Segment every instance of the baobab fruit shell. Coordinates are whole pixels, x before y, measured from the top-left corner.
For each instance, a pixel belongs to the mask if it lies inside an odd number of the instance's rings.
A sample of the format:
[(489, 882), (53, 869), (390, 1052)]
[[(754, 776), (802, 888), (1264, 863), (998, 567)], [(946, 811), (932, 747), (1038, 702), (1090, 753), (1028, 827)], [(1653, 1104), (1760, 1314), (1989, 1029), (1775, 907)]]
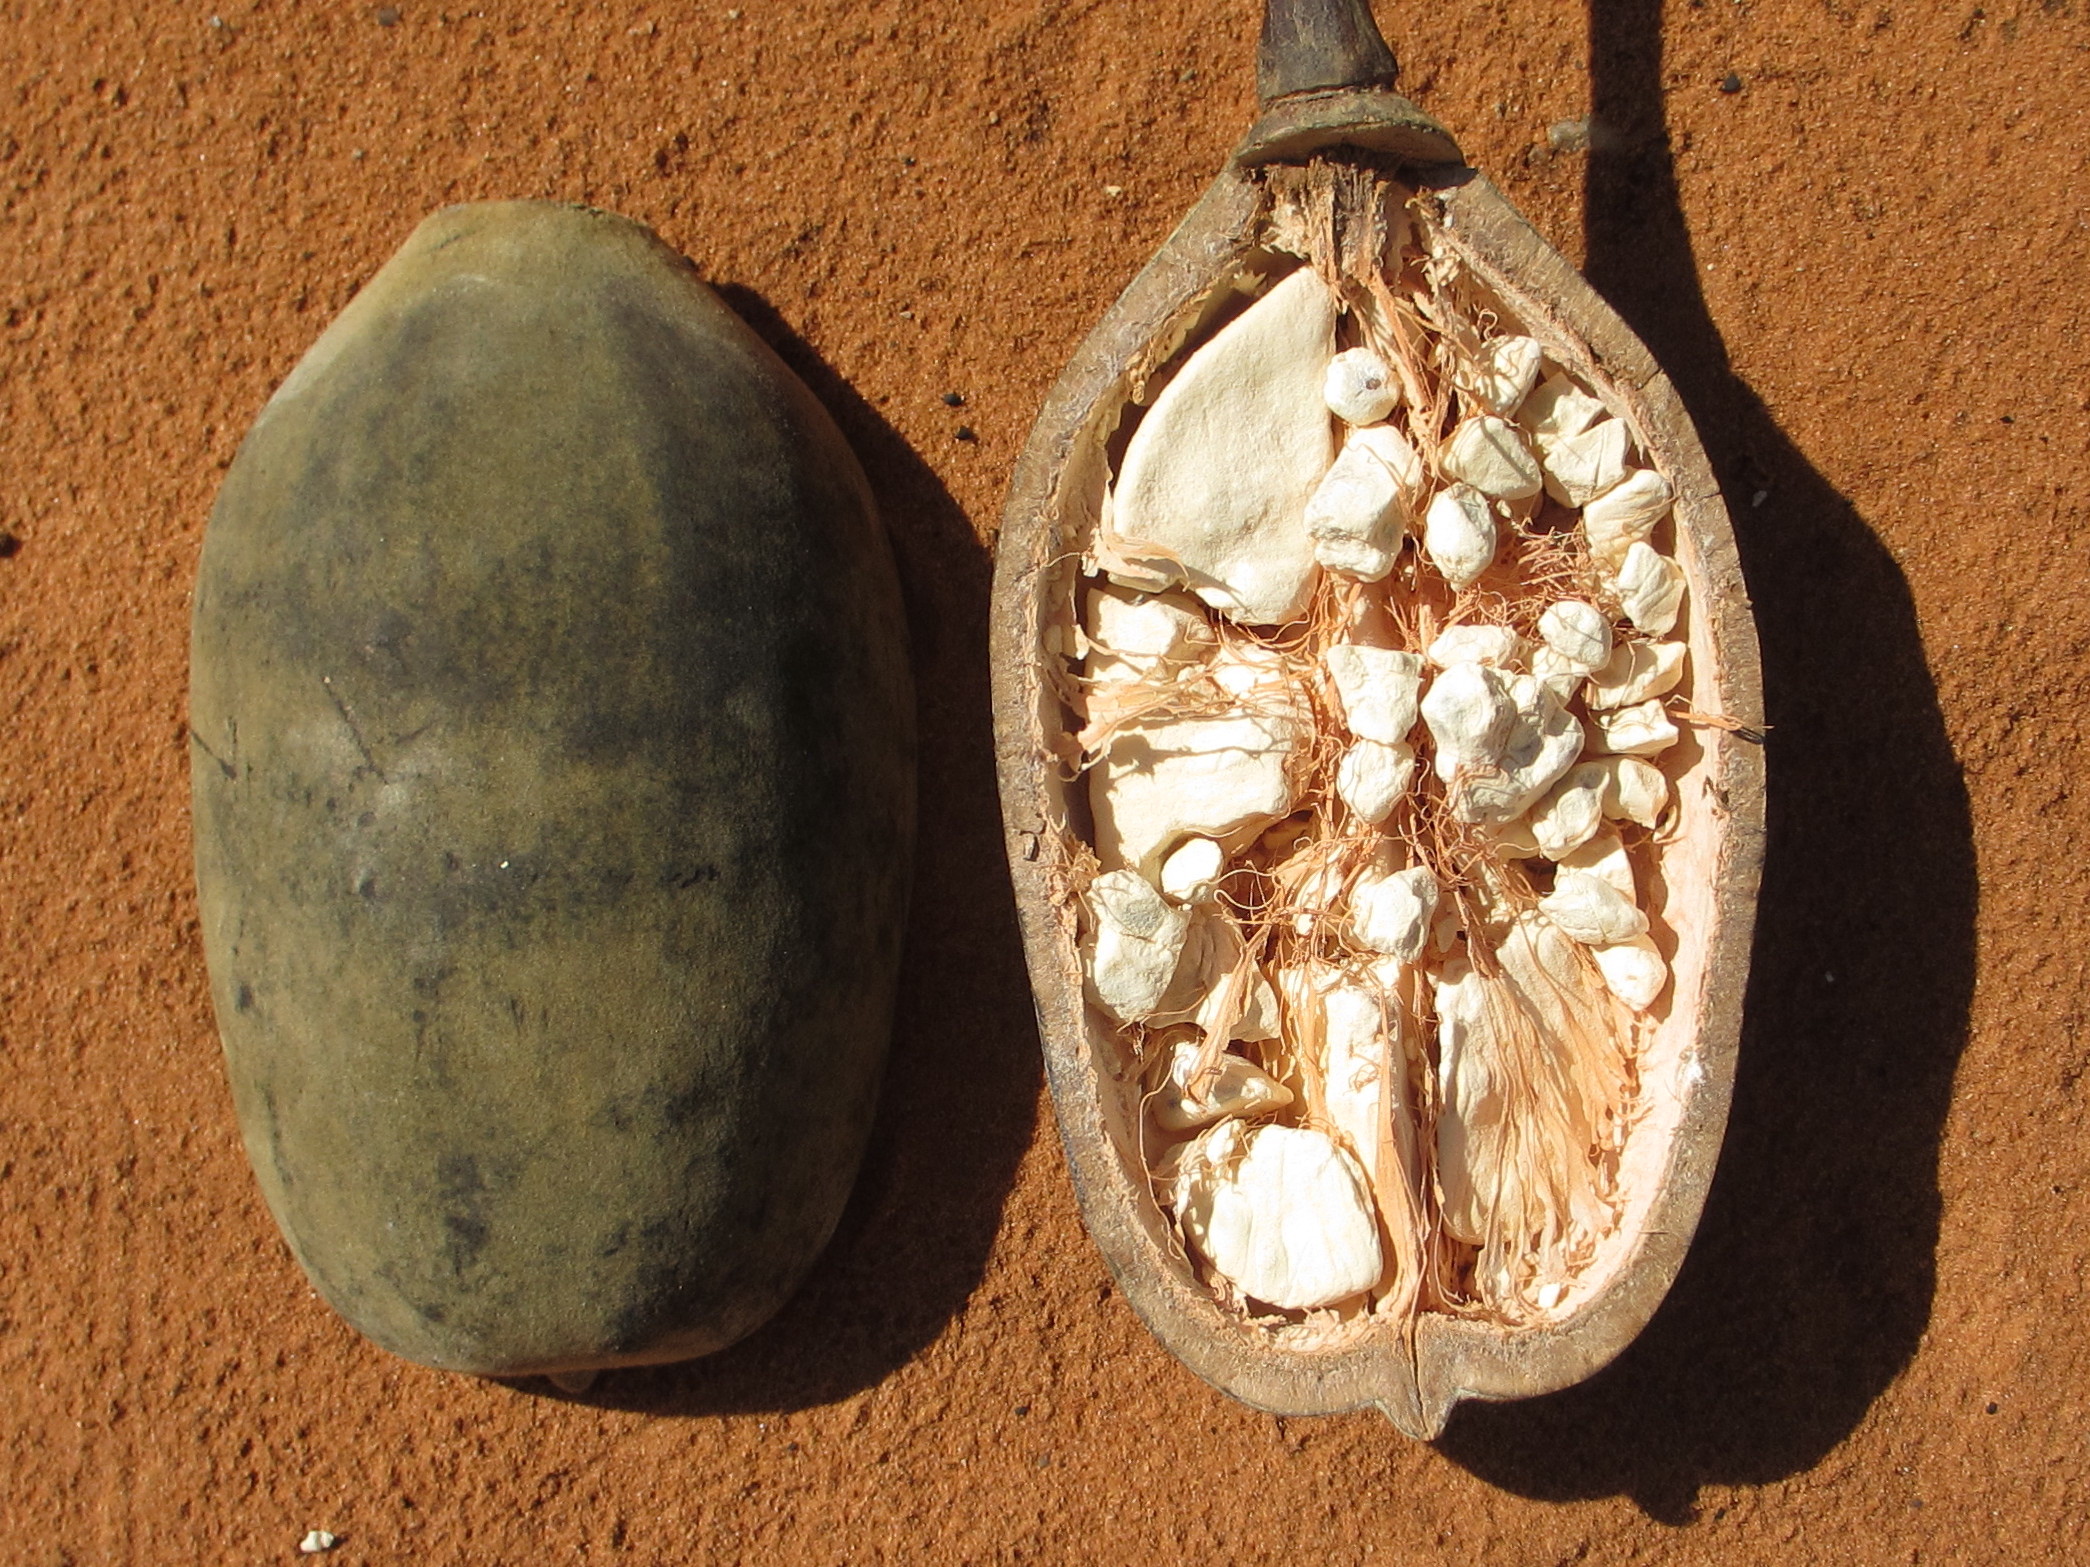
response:
[[(1453, 163), (1409, 168), (1447, 252), (1582, 381), (1606, 388), (1649, 459), (1673, 484), (1677, 559), (1690, 587), (1689, 650), (1697, 705), (1734, 723), (1696, 732), (1674, 786), (1682, 799), (1665, 859), (1664, 911), (1678, 934), (1668, 1015), (1641, 1062), (1648, 1106), (1628, 1153), (1627, 1208), (1583, 1299), (1555, 1320), (1521, 1328), (1427, 1311), (1412, 1326), (1372, 1318), (1278, 1332), (1224, 1306), (1194, 1271), (1147, 1169), (1146, 1084), (1086, 988), (1080, 930), (1093, 810), (1069, 763), (1068, 657), (1080, 571), (1103, 512), (1117, 433), (1181, 352), (1240, 298), (1239, 280), (1271, 271), (1263, 190), (1253, 172), (1281, 130), (1285, 157), (1301, 161), (1317, 147), (1377, 147), (1350, 119), (1315, 100), (1273, 110), (1072, 358), (1042, 409), (1012, 483), (997, 548), (992, 649), (998, 768), (1010, 862), (1055, 1113), (1084, 1220), (1127, 1300), (1167, 1349), (1204, 1380), (1252, 1406), (1290, 1417), (1377, 1407), (1408, 1435), (1434, 1439), (1460, 1401), (1528, 1398), (1573, 1386), (1614, 1359), (1642, 1330), (1676, 1277), (1703, 1207), (1732, 1097), (1765, 824), (1760, 677), (1754, 626), (1728, 517), (1701, 445), (1674, 388), (1630, 330), (1480, 175)], [(1410, 135), (1412, 106), (1378, 110), (1387, 137)], [(1383, 160), (1441, 155), (1414, 139)]]
[(390, 1350), (433, 1366), (502, 1376), (676, 1360), (720, 1349), (766, 1320), (800, 1282), (836, 1224), (866, 1140), (888, 1038), (913, 833), (912, 701), (896, 575), (859, 466), (817, 400), (676, 255), (638, 224), (576, 207), (517, 203), (453, 207), (428, 219), (325, 333), (259, 416), (224, 484), (205, 541), (194, 610), (191, 709), (196, 858), (205, 949), (240, 1125), (266, 1200), (314, 1285), (355, 1327)]

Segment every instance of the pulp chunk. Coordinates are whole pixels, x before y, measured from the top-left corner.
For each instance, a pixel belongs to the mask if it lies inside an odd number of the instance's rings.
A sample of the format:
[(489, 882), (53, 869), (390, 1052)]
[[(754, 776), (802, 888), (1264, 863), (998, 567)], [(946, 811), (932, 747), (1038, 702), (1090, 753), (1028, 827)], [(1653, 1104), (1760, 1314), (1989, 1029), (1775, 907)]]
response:
[(1599, 998), (1578, 960), (1572, 938), (1539, 914), (1527, 914), (1517, 919), (1495, 954), (1504, 981), (1526, 1014), (1537, 1021), (1551, 1044), (1564, 1050), (1568, 1041), (1579, 1036), (1594, 1038), (1606, 1033), (1594, 1009)]
[(1602, 804), (1610, 773), (1601, 763), (1583, 763), (1571, 768), (1531, 811), (1530, 820), (1534, 842), (1547, 858), (1559, 862), (1593, 838), (1602, 826)]
[(1532, 859), (1541, 857), (1542, 853), (1529, 819), (1516, 819), (1506, 822), (1481, 825), (1482, 835), (1496, 853), (1506, 859)]
[(1459, 367), (1454, 378), (1459, 386), (1495, 412), (1506, 416), (1514, 414), (1536, 383), (1543, 360), (1543, 345), (1528, 336), (1497, 336), (1481, 346), (1472, 361)]
[(1633, 1011), (1642, 1012), (1650, 1010), (1668, 984), (1668, 967), (1651, 937), (1643, 934), (1622, 942), (1592, 947), (1591, 955), (1608, 988)]
[(1368, 1189), (1355, 1163), (1324, 1131), (1272, 1125), (1249, 1127), (1230, 1119), (1208, 1130), (1181, 1152), (1173, 1185), (1176, 1213), (1190, 1244), (1245, 1297), (1285, 1310), (1312, 1310), (1364, 1293), (1380, 1279), (1383, 1258)]
[(1659, 554), (1644, 542), (1636, 542), (1629, 547), (1619, 568), (1615, 584), (1621, 604), (1636, 627), (1653, 636), (1665, 636), (1674, 628), (1685, 592), (1684, 576), (1675, 562)]
[(1440, 891), (1436, 877), (1425, 865), (1390, 874), (1370, 869), (1360, 874), (1350, 892), (1351, 937), (1362, 947), (1411, 963), (1419, 957), (1438, 906)]
[(1335, 355), (1329, 362), (1323, 380), (1323, 396), (1330, 411), (1351, 426), (1371, 425), (1387, 418), (1399, 400), (1399, 387), (1390, 368), (1380, 356), (1366, 348), (1351, 348)]
[(1362, 581), (1379, 581), (1392, 570), (1404, 533), (1400, 488), (1392, 471), (1369, 448), (1353, 439), (1346, 444), (1308, 501), (1304, 520), (1318, 561), (1327, 568)]
[(1494, 416), (1484, 415), (1462, 422), (1445, 447), (1441, 461), (1446, 473), (1490, 497), (1507, 500), (1523, 499), (1538, 494), (1544, 481), (1543, 469), (1515, 427)]
[(1272, 1039), (1278, 1037), (1278, 1006), (1272, 986), (1249, 958), (1245, 942), (1234, 919), (1222, 910), (1208, 908), (1193, 915), (1173, 985), (1150, 1023), (1194, 1022), (1206, 1039), (1219, 1038), (1224, 1042)]
[(1361, 738), (1345, 751), (1338, 765), (1336, 784), (1338, 798), (1363, 821), (1375, 825), (1384, 821), (1412, 784), (1417, 764), (1413, 747), (1404, 743), (1389, 744)]
[(1576, 695), (1589, 669), (1579, 662), (1564, 655), (1553, 645), (1542, 643), (1531, 654), (1531, 672), (1548, 687), (1559, 701), (1566, 703)]
[(1611, 655), (1613, 638), (1610, 622), (1593, 606), (1580, 600), (1562, 600), (1551, 605), (1540, 617), (1539, 629), (1542, 640), (1560, 659), (1565, 667), (1577, 669), (1586, 674), (1602, 667)]
[(1229, 717), (1165, 719), (1134, 724), (1113, 736), (1090, 775), (1090, 799), (1096, 822), (1097, 852), (1105, 864), (1158, 871), (1159, 860), (1185, 836), (1204, 836), (1229, 841), (1290, 813), (1293, 796), (1286, 769), (1300, 738), (1296, 721), (1289, 717), (1241, 710)]
[(1237, 622), (1258, 626), (1287, 623), (1302, 613), (1318, 567), (1304, 520), (1306, 501), (1331, 464), (1334, 436), (1321, 392), (1336, 327), (1336, 299), (1310, 268), (1293, 272), (1191, 356), (1142, 419), (1126, 448), (1108, 522), (1118, 541), (1134, 554), (1158, 548), (1180, 564), (1183, 581), (1197, 597)]
[(1251, 1062), (1231, 1054), (1221, 1054), (1210, 1073), (1200, 1076), (1196, 1068), (1203, 1054), (1202, 1046), (1192, 1041), (1182, 1041), (1173, 1046), (1163, 1081), (1151, 1101), (1157, 1123), (1165, 1130), (1180, 1131), (1200, 1128), (1229, 1117), (1250, 1117), (1291, 1105), (1294, 1097), (1289, 1089)]
[(1585, 689), (1586, 704), (1593, 712), (1620, 708), (1669, 693), (1680, 681), (1687, 649), (1682, 642), (1631, 642), (1620, 644), (1604, 665), (1592, 675)]
[(1592, 714), (1592, 750), (1626, 756), (1643, 757), (1657, 755), (1677, 742), (1679, 734), (1659, 699), (1650, 699), (1624, 708)]
[(1463, 957), (1444, 964), (1434, 985), (1439, 1047), (1438, 1081), (1440, 1108), (1437, 1124), (1436, 1158), (1443, 1226), (1452, 1237), (1473, 1245), (1485, 1241), (1488, 1210), (1501, 1182), (1494, 1155), (1503, 1109), (1501, 1090), (1490, 1072), (1492, 1018), (1480, 980)]
[(1250, 639), (1236, 639), (1221, 646), (1207, 667), (1213, 683), (1222, 691), (1265, 714), (1284, 715), (1296, 722), (1304, 723), (1309, 711), (1289, 678), (1283, 655), (1275, 648)]
[(1561, 505), (1578, 510), (1620, 483), (1626, 477), (1629, 434), (1624, 422), (1611, 417), (1575, 435), (1556, 438), (1544, 446), (1545, 489)]
[(1562, 705), (1549, 687), (1534, 676), (1511, 676), (1506, 685), (1512, 704), (1512, 720), (1492, 768), (1482, 768), (1458, 779), (1453, 811), (1462, 821), (1499, 823), (1520, 816), (1575, 763), (1585, 740), (1581, 725)]
[(1160, 1004), (1176, 972), (1188, 928), (1188, 916), (1165, 901), (1138, 873), (1123, 869), (1100, 876), (1090, 885), (1088, 900), (1096, 922), (1090, 959), (1090, 982), (1096, 1000), (1119, 1021), (1138, 1021), (1153, 1013)]
[(1423, 546), (1431, 561), (1455, 589), (1469, 586), (1493, 561), (1500, 541), (1488, 497), (1469, 483), (1458, 483), (1437, 494), (1426, 510)]
[(1403, 966), (1393, 959), (1371, 964), (1361, 976), (1330, 969), (1316, 977), (1324, 1054), (1324, 1092), (1328, 1118), (1367, 1174), (1373, 1178), (1379, 1148), (1390, 1131), (1404, 1164), (1413, 1159), (1414, 1127), (1408, 1099), (1406, 1063), (1399, 1036), (1399, 1006), (1395, 997)]
[(1337, 689), (1347, 726), (1355, 736), (1390, 745), (1403, 741), (1416, 721), (1422, 661), (1416, 654), (1354, 644), (1338, 644), (1325, 650), (1322, 659)]
[(1607, 817), (1630, 820), (1650, 829), (1656, 828), (1669, 800), (1669, 786), (1666, 778), (1654, 764), (1637, 755), (1619, 755), (1603, 759), (1608, 772), (1603, 810)]
[(1558, 874), (1553, 891), (1539, 901), (1538, 910), (1570, 938), (1591, 946), (1616, 944), (1646, 933), (1647, 917), (1607, 879), (1593, 873), (1564, 868)]
[(1092, 588), (1088, 594), (1085, 632), (1090, 649), (1082, 671), (1091, 681), (1106, 683), (1136, 680), (1166, 673), (1174, 666), (1192, 664), (1210, 651), (1215, 639), (1202, 613), (1192, 604), (1106, 584)]
[[(1615, 1109), (1601, 1083), (1606, 1061), (1618, 1048), (1608, 1024), (1599, 976), (1581, 959), (1577, 945), (1543, 915), (1526, 913), (1516, 920), (1494, 955), (1514, 1007), (1537, 1025), (1549, 1050), (1568, 1068), (1558, 1090), (1545, 1092), (1573, 1130), (1545, 1155), (1557, 1176), (1569, 1182), (1551, 1216), (1566, 1228), (1594, 1235), (1606, 1228), (1611, 1217), (1577, 1150), (1585, 1149), (1605, 1134), (1605, 1122)], [(1579, 1167), (1586, 1178), (1576, 1179), (1568, 1173)], [(1559, 1266), (1558, 1254), (1541, 1269)]]
[(1617, 832), (1601, 832), (1570, 852), (1559, 857), (1558, 863), (1564, 868), (1585, 872), (1608, 882), (1626, 899), (1637, 902), (1637, 888), (1631, 863)]
[(1449, 626), (1431, 642), (1424, 654), (1428, 663), (1441, 669), (1463, 662), (1478, 662), (1500, 669), (1514, 669), (1523, 659), (1526, 644), (1512, 627), (1497, 625), (1462, 625)]
[(1435, 744), (1434, 769), (1439, 780), (1449, 785), (1465, 771), (1492, 768), (1500, 758), (1517, 716), (1517, 707), (1503, 676), (1491, 667), (1475, 662), (1458, 662), (1433, 680), (1418, 706)]
[(1580, 389), (1565, 372), (1556, 372), (1538, 385), (1528, 396), (1518, 410), (1518, 422), (1542, 442), (1578, 434), (1605, 416), (1606, 410), (1601, 402)]
[(1669, 484), (1656, 471), (1643, 469), (1632, 472), (1604, 494), (1590, 501), (1582, 511), (1581, 525), (1592, 556), (1601, 567), (1615, 572), (1634, 543), (1646, 541), (1670, 508), (1673, 493)]
[(1224, 849), (1215, 839), (1194, 837), (1186, 840), (1165, 858), (1160, 869), (1160, 889), (1164, 895), (1179, 903), (1207, 903), (1217, 895), (1219, 881), (1224, 873)]
[(1427, 476), (1427, 467), (1413, 443), (1394, 426), (1382, 424), (1351, 429), (1345, 440), (1345, 448), (1359, 448), (1377, 458), (1394, 477), (1405, 504), (1412, 505), (1418, 501)]

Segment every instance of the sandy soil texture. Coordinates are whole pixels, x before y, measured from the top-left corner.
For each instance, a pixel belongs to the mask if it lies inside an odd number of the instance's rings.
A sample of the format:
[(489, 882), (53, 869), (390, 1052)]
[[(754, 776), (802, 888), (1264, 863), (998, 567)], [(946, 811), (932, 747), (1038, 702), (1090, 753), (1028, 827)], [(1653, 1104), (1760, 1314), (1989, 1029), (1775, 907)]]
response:
[[(1438, 1446), (1411, 1445), (1375, 1416), (1274, 1421), (1213, 1394), (1155, 1346), (1113, 1291), (1079, 1223), (1046, 1106), (995, 819), (984, 659), (988, 551), (1012, 461), (1064, 359), (1217, 168), (1252, 113), (1253, 8), (1242, 0), (646, 4), (152, 5), (17, 0), (0, 25), (0, 1563), (280, 1560), (314, 1527), (341, 1537), (331, 1561), (1859, 1563), (2082, 1561), (2090, 1484), (2090, 1034), (2085, 1033), (2090, 739), (2090, 344), (2081, 319), (2090, 259), (2090, 5), (2073, 0), (1467, 0), (1381, 8), (1413, 92), (1637, 327), (1684, 390), (1732, 502), (1764, 642), (1774, 815), (1733, 1131), (1698, 1242), (1674, 1296), (1624, 1359), (1581, 1389), (1533, 1404), (1464, 1410)], [(806, 377), (862, 453), (898, 545), (923, 689), (925, 834), (894, 1063), (871, 1159), (839, 1239), (781, 1319), (713, 1362), (610, 1376), (581, 1398), (424, 1372), (363, 1344), (316, 1300), (262, 1209), (237, 1140), (206, 994), (188, 863), (185, 659), (189, 585), (210, 500), (246, 426), (319, 329), (433, 206), (507, 195), (590, 201), (655, 224)]]

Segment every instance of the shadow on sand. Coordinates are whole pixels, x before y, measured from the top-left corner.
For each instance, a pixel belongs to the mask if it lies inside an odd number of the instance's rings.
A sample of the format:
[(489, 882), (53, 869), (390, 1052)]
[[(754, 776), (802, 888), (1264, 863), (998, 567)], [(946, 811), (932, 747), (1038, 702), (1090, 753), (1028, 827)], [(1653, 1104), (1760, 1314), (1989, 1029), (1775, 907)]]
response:
[(517, 1383), (526, 1392), (609, 1408), (678, 1416), (787, 1411), (834, 1402), (875, 1384), (919, 1354), (959, 1311), (980, 1279), (1019, 1161), (1033, 1136), (1043, 1074), (1001, 836), (985, 651), (991, 563), (962, 510), (915, 451), (753, 291), (733, 284), (714, 284), (724, 301), (777, 352), (833, 415), (865, 468), (896, 551), (909, 623), (920, 725), (920, 839), (891, 1058), (868, 1153), (840, 1227), (803, 1288), (769, 1324), (739, 1344), (701, 1361), (607, 1373), (580, 1395), (559, 1394), (544, 1378)]
[(1733, 370), (1700, 291), (1663, 118), (1660, 0), (1591, 0), (1595, 141), (1587, 176), (1586, 274), (1674, 378), (1728, 496), (1761, 636), (1769, 744), (1769, 837), (1733, 1115), (1702, 1226), (1673, 1292), (1644, 1333), (1611, 1368), (1576, 1389), (1518, 1405), (1464, 1406), (1439, 1445), (1471, 1472), (1519, 1494), (1552, 1500), (1625, 1493), (1657, 1520), (1690, 1522), (1702, 1484), (1768, 1482), (1812, 1467), (1846, 1436), (1916, 1351), (1932, 1302), (1940, 1206), (1935, 1167), (1957, 1059), (1964, 1043), (1974, 975), (1975, 864), (1966, 791), (1948, 742), (1906, 581), (1866, 522), (1794, 447)]

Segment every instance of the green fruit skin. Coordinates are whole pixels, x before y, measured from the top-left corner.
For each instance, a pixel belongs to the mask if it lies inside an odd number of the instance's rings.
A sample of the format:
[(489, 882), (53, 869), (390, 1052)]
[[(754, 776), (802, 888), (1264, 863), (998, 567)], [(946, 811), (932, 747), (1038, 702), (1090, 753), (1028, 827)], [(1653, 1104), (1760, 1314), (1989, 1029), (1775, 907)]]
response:
[(256, 421), (226, 479), (206, 535), (194, 606), (191, 705), (196, 861), (205, 952), (242, 1134), (267, 1201), (312, 1282), (352, 1325), (389, 1350), (431, 1366), (502, 1376), (676, 1360), (721, 1349), (765, 1321), (795, 1288), (832, 1232), (861, 1159), (889, 1035), (913, 837), (913, 706), (897, 577), (860, 468), (814, 397), (672, 252), (637, 224), (577, 207), (510, 202), (452, 208), (431, 216), (324, 334)]

